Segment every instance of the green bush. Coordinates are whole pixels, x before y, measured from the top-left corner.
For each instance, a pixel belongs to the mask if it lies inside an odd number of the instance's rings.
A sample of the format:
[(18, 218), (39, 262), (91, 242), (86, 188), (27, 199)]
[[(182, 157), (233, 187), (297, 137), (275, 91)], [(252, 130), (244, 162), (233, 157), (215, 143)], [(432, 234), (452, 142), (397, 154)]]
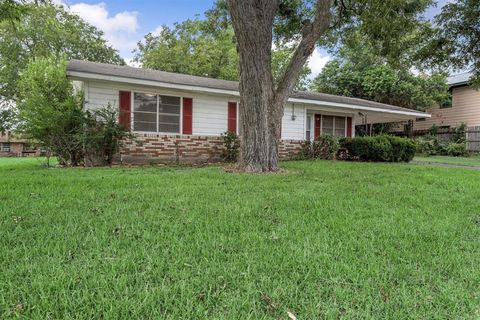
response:
[(321, 135), (314, 141), (306, 141), (303, 143), (301, 155), (300, 157), (303, 159), (319, 159), (330, 160), (334, 159), (340, 147), (338, 139), (331, 135)]
[(448, 143), (447, 151), (447, 155), (452, 156), (458, 157), (460, 156), (464, 156), (468, 155), (468, 153), (466, 149), (466, 144), (462, 142), (458, 143), (453, 142), (449, 144)]
[(26, 137), (37, 142), (42, 146), (56, 155), (60, 164), (75, 166), (80, 164), (83, 159), (83, 145), (81, 137), (84, 123), (83, 100), (81, 93), (75, 94), (72, 86), (66, 75), (66, 63), (65, 59), (41, 58), (30, 62), (21, 76), (19, 82), (19, 96), (17, 101), (19, 124), (18, 130)]
[(420, 154), (429, 155), (436, 155), (438, 151), (437, 150), (437, 141), (433, 139), (430, 137), (424, 136), (426, 137), (422, 137), (415, 140), (416, 146), (416, 152)]
[(85, 160), (91, 164), (110, 165), (113, 160), (113, 156), (120, 150), (122, 140), (131, 134), (117, 123), (117, 112), (108, 107), (91, 113), (83, 111), (83, 97), (82, 92), (75, 92), (71, 83), (66, 76), (66, 63), (65, 59), (47, 58), (42, 58), (31, 61), (21, 76), (19, 83), (19, 97), (17, 105), (19, 112), (19, 131), (28, 138), (34, 141), (57, 157), (60, 165), (75, 166), (85, 164)]
[(415, 154), (416, 148), (415, 143), (409, 139), (386, 135), (368, 137), (370, 136), (341, 139), (341, 148), (345, 150), (348, 156), (346, 158), (350, 160), (355, 160), (379, 162), (408, 162), (412, 160)]
[(463, 122), (462, 121), (461, 125), (455, 128), (455, 132), (453, 137), (452, 140), (457, 143), (464, 143), (466, 142), (466, 138), (467, 124)]
[(118, 123), (118, 112), (109, 105), (109, 106), (96, 110), (93, 112), (86, 112), (84, 131), (84, 138), (85, 158), (90, 165), (111, 165), (116, 154), (118, 154), (123, 145), (123, 141), (127, 138), (132, 138), (132, 134), (122, 125)]
[(467, 156), (468, 154), (466, 147), (465, 136), (464, 129), (460, 127), (456, 132), (452, 141), (439, 140), (436, 136), (428, 135), (416, 139), (416, 149), (417, 153), (431, 156), (435, 155), (450, 156)]
[(240, 149), (240, 141), (237, 134), (233, 132), (229, 131), (226, 132), (222, 134), (222, 138), (224, 142), (224, 148), (222, 156), (225, 161), (228, 162), (236, 162), (238, 158)]

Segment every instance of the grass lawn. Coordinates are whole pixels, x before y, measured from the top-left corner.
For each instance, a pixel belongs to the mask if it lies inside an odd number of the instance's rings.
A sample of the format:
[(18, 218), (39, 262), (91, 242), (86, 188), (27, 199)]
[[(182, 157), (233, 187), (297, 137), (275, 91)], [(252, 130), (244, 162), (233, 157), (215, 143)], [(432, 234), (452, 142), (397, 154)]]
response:
[(51, 319), (70, 318), (83, 319), (288, 319), (287, 311), (293, 312), (299, 319), (480, 319), (480, 171), (412, 165), (335, 162), (283, 162), (289, 173), (265, 175), (228, 174), (215, 167), (195, 169), (178, 168), (49, 169), (40, 167), (37, 159), (0, 159), (0, 318)]
[(480, 155), (475, 155), (477, 156), (463, 157), (439, 156), (416, 156), (414, 160), (416, 162), (428, 164), (443, 164), (460, 166), (475, 167), (480, 167)]

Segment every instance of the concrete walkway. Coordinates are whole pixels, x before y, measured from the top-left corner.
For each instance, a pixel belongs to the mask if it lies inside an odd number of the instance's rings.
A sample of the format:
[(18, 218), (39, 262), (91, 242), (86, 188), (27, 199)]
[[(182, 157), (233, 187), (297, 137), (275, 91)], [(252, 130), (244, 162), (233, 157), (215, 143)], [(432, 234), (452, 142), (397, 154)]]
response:
[(474, 165), (457, 164), (445, 163), (434, 161), (413, 160), (409, 163), (412, 164), (417, 165), (432, 166), (436, 167), (453, 168), (457, 168), (475, 170), (480, 170), (480, 166)]

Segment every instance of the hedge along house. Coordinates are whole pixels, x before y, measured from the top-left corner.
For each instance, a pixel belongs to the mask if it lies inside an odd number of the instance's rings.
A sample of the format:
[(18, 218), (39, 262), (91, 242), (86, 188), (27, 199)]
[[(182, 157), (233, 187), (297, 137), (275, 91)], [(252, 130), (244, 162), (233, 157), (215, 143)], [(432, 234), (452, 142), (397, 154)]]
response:
[[(119, 122), (132, 130), (136, 137), (126, 143), (120, 155), (123, 162), (141, 162), (145, 163), (178, 161), (183, 162), (212, 161), (220, 160), (223, 148), (222, 132), (233, 131), (241, 136), (241, 120), (239, 116), (239, 99), (238, 82), (221, 80), (131, 67), (72, 60), (67, 66), (67, 76), (83, 88), (85, 96), (85, 110), (93, 110), (110, 105), (119, 110)], [(361, 124), (366, 115), (371, 115), (383, 122), (393, 122), (431, 116), (425, 113), (365, 100), (318, 93), (297, 91), (293, 93), (286, 104), (282, 123), (280, 153), (281, 159), (288, 159), (300, 153), (302, 141), (314, 139), (322, 134), (329, 134), (341, 137), (355, 136), (355, 124)]]

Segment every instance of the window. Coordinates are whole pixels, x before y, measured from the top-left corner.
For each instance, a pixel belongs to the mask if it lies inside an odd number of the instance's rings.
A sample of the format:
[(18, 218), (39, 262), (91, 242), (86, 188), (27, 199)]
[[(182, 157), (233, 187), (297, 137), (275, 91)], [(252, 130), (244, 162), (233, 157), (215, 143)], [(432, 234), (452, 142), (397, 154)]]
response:
[[(321, 115), (321, 127), (320, 123), (316, 124), (320, 134), (325, 134), (332, 135), (338, 137), (345, 137), (347, 133), (347, 118), (345, 117), (339, 116)], [(306, 137), (307, 140), (313, 138), (312, 131), (311, 120), (311, 116), (307, 114)], [(318, 121), (320, 121), (320, 115), (318, 115)]]
[(417, 122), (426, 121), (426, 118), (416, 118), (416, 120)]
[(159, 132), (167, 132), (180, 133), (180, 97), (159, 96), (158, 121), (159, 124), (158, 129)]
[(11, 148), (10, 150), (10, 143), (0, 143), (0, 151), (3, 152), (10, 152)]
[(344, 137), (345, 135), (345, 129), (346, 125), (345, 124), (345, 117), (334, 117), (334, 125), (335, 123), (334, 130), (334, 136), (340, 137)]
[(176, 133), (180, 133), (180, 110), (181, 102), (180, 97), (176, 97), (150, 94), (140, 93), (134, 93), (134, 109), (133, 130), (136, 131), (155, 132)]
[(333, 135), (334, 133), (334, 118), (335, 117), (331, 116), (322, 115), (322, 134), (326, 134)]
[(440, 104), (440, 109), (449, 108), (451, 108), (453, 106), (452, 103), (452, 92), (450, 89), (449, 92), (448, 98), (447, 98), (441, 103)]
[(312, 117), (309, 115), (307, 115), (306, 122), (306, 139), (307, 141), (311, 140), (311, 121)]

